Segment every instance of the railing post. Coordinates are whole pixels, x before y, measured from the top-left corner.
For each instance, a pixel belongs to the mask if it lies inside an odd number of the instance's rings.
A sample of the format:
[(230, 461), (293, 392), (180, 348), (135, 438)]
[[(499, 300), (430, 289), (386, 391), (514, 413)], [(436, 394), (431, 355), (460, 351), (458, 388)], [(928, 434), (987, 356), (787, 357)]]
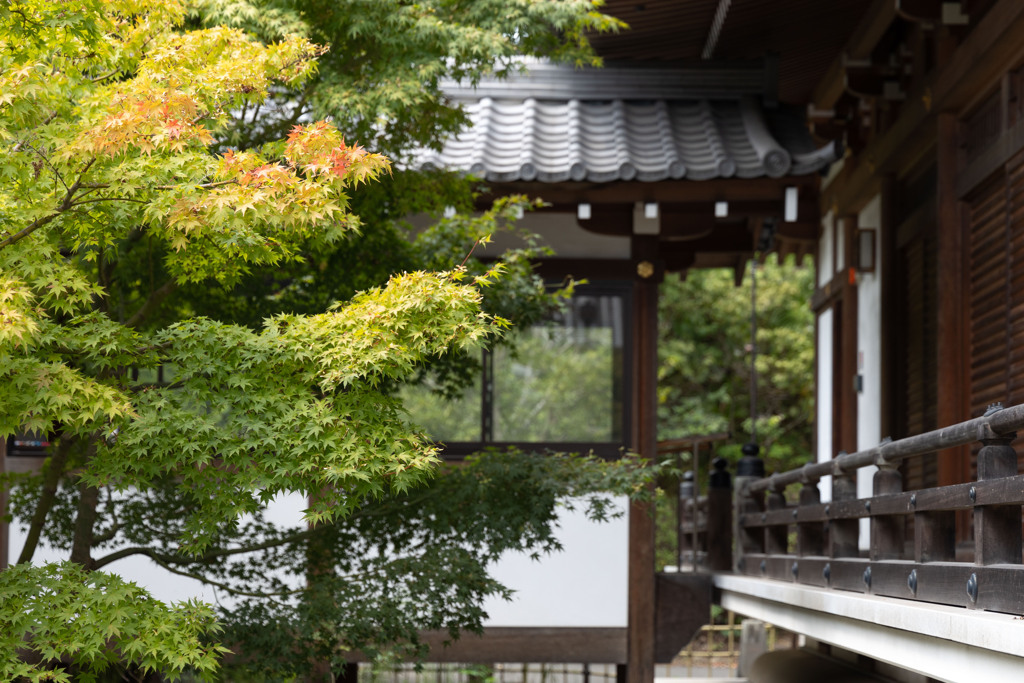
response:
[[(829, 547), (829, 555), (834, 558), (859, 556), (859, 519), (841, 519), (839, 520), (830, 520), (828, 529)], [(832, 502), (838, 502), (857, 499), (857, 491), (856, 472), (850, 474), (836, 470), (833, 475), (832, 486)], [(845, 456), (846, 452), (841, 452), (837, 457)]]
[[(824, 539), (824, 526), (822, 522), (803, 522), (797, 524), (797, 551), (800, 556), (820, 556), (825, 554)], [(817, 480), (803, 482), (799, 496), (799, 506), (805, 506), (816, 505), (820, 503), (820, 493)]]
[(732, 566), (733, 532), (732, 527), (732, 489), (731, 480), (725, 459), (718, 457), (712, 463), (714, 470), (710, 475), (707, 502), (707, 568), (712, 571), (729, 571)]
[[(1022, 509), (1020, 505), (979, 505), (974, 508), (975, 564), (980, 565), (1003, 564), (1022, 564)], [(980, 440), (984, 444), (977, 457), (977, 475), (978, 481), (1010, 477), (1018, 474), (1017, 455), (1015, 450), (1010, 444), (1016, 437), (1015, 433)]]
[(760, 527), (748, 529), (741, 526), (740, 521), (744, 514), (760, 514), (764, 508), (763, 494), (748, 492), (746, 487), (752, 481), (763, 478), (765, 473), (763, 461), (758, 457), (759, 447), (753, 443), (747, 443), (742, 447), (743, 456), (738, 463), (736, 479), (736, 507), (734, 518), (736, 525), (737, 552), (734, 561), (734, 571), (743, 572), (743, 557), (749, 553), (764, 553), (764, 535)]
[[(870, 557), (871, 561), (899, 559), (903, 556), (905, 535), (905, 519), (903, 515), (887, 515), (883, 516), (871, 516), (870, 521)], [(903, 489), (902, 482), (902, 475), (893, 464), (882, 462), (873, 477), (873, 496), (901, 493)]]

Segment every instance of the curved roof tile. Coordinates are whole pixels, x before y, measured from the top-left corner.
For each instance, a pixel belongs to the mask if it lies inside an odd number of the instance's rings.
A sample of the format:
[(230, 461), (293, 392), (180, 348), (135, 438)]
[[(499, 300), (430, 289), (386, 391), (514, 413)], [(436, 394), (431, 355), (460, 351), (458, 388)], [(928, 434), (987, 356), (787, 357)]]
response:
[(673, 94), (671, 72), (663, 69), (654, 73), (664, 76), (660, 81), (645, 69), (636, 69), (631, 80), (629, 67), (591, 71), (582, 79), (569, 68), (535, 64), (529, 73), (501, 83), (483, 83), (475, 87), (446, 83), (446, 95), (463, 106), (472, 125), (465, 131), (448, 141), (440, 152), (424, 151), (415, 158), (414, 167), (440, 167), (465, 170), (494, 182), (538, 180), (542, 182), (690, 179), (777, 177), (808, 174), (822, 170), (842, 155), (839, 142), (816, 149), (800, 114), (784, 107), (765, 109), (751, 92), (724, 93), (714, 99), (688, 96), (686, 90)]

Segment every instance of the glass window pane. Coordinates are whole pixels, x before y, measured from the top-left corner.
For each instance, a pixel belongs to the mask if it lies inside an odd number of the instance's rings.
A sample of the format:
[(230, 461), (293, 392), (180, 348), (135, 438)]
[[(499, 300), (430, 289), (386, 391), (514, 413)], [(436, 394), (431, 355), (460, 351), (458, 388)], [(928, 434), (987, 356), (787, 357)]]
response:
[(429, 378), (422, 384), (401, 387), (399, 395), (412, 423), (421, 428), (434, 440), (442, 442), (475, 442), (481, 440), (481, 384), (479, 376), (474, 384), (466, 389), (462, 396), (452, 400), (447, 400), (433, 390), (436, 386)]
[(539, 442), (586, 442), (605, 443), (621, 441), (623, 416), (622, 391), (623, 377), (624, 303), (622, 297), (613, 295), (585, 295), (577, 294), (567, 309), (548, 325), (536, 326), (522, 331), (514, 350), (498, 349), (494, 355), (493, 434), (494, 441)]

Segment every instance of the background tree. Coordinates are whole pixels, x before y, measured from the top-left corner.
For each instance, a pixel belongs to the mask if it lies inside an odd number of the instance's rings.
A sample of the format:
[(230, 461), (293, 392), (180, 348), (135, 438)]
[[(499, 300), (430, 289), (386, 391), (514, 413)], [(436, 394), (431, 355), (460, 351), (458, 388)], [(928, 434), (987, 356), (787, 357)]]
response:
[[(715, 454), (737, 462), (742, 445), (751, 439), (750, 398), (750, 290), (749, 269), (742, 286), (736, 287), (732, 270), (691, 270), (684, 281), (675, 275), (664, 280), (659, 307), (659, 439), (669, 439), (725, 432), (733, 437), (714, 446)], [(798, 265), (791, 259), (781, 263), (771, 257), (758, 267), (757, 278), (757, 399), (757, 440), (768, 471), (782, 471), (802, 465), (812, 456), (814, 388), (814, 317), (809, 305), (814, 285), (814, 268)], [(675, 491), (659, 503), (659, 564), (675, 564)], [(703, 468), (709, 465), (705, 450)]]
[[(587, 54), (579, 31), (604, 23), (587, 2), (509, 4), (502, 23), (468, 5), (394, 4), (400, 34), (380, 31), (380, 3), (350, 3), (339, 51), (346, 56), (320, 81), (314, 79), (322, 46), (297, 34), (267, 44), (210, 20), (219, 12), (260, 19), (256, 28), (310, 30), (305, 21), (337, 6), (207, 2), (187, 32), (177, 31), (189, 8), (174, 0), (88, 0), (72, 5), (29, 0), (0, 7), (0, 437), (26, 429), (53, 435), (57, 446), (40, 476), (14, 478), (13, 507), (29, 533), (17, 567), (0, 572), (0, 677), (86, 681), (110, 666), (129, 671), (213, 672), (222, 648), (206, 639), (218, 629), (208, 605), (164, 605), (101, 569), (132, 553), (261, 601), (221, 616), (235, 638), (281, 624), (278, 635), (322, 634), (308, 657), (340, 658), (342, 647), (390, 648), (396, 639), (415, 647), (419, 627), (479, 628), (481, 597), (506, 590), (482, 573), (486, 562), (507, 547), (551, 549), (554, 502), (563, 494), (591, 495), (596, 516), (607, 511), (598, 490), (634, 491), (638, 477), (628, 463), (613, 469), (587, 460), (488, 459), (422, 489), (436, 468), (435, 448), (404, 417), (393, 386), (443, 361), (500, 335), (506, 321), (482, 310), (482, 288), (491, 283), (521, 297), (491, 295), (490, 306), (537, 316), (549, 303), (519, 252), (494, 268), (471, 264), (434, 274), (419, 272), (388, 278), (396, 262), (445, 268), (524, 202), (513, 199), (481, 219), (448, 220), (405, 249), (393, 218), (415, 206), (441, 206), (470, 192), (449, 176), (421, 179), (415, 203), (401, 199), (413, 181), (403, 176), (375, 196), (361, 228), (349, 192), (389, 170), (384, 157), (344, 143), (341, 133), (366, 132), (365, 142), (387, 150), (458, 124), (459, 113), (441, 108), (435, 84), (441, 73), (468, 75), (524, 48), (568, 57)], [(428, 601), (421, 613), (394, 609), (376, 632), (353, 621), (356, 576), (377, 579), (376, 597), (398, 582)], [(259, 553), (277, 549), (340, 570), (341, 580), (311, 582), (329, 597), (259, 580)], [(263, 504), (285, 490), (309, 496), (308, 528), (280, 530), (262, 522)], [(524, 495), (498, 506), (494, 495), (456, 495), (450, 487), (502, 481), (500, 471), (519, 483)], [(459, 561), (450, 589), (440, 590), (415, 564), (440, 557)], [(461, 502), (460, 515), (413, 522), (408, 515), (430, 497)], [(43, 540), (67, 552), (70, 564), (27, 565)], [(379, 554), (349, 554), (368, 538), (353, 531), (392, 532)], [(306, 103), (344, 103), (331, 125), (307, 117)], [(407, 99), (416, 72), (439, 108)], [(402, 46), (438, 32), (419, 61)], [(445, 62), (437, 51), (454, 34), (456, 60)], [(449, 237), (461, 240), (443, 252), (422, 247)], [(364, 78), (389, 74), (389, 63), (406, 79), (392, 82)], [(480, 551), (463, 552), (465, 534), (480, 538)], [(413, 537), (394, 524), (364, 521), (389, 519), (421, 530)], [(311, 660), (291, 656), (286, 665), (301, 671)], [(160, 368), (167, 382), (146, 382)], [(373, 46), (355, 39), (372, 33)]]

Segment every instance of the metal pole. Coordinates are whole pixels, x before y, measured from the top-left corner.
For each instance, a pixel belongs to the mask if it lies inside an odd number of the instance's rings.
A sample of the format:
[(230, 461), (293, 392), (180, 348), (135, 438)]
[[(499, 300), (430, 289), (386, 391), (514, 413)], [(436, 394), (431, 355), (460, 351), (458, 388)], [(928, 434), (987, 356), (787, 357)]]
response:
[(699, 516), (698, 501), (699, 495), (698, 474), (699, 442), (695, 440), (693, 448), (693, 455), (692, 466), (693, 476), (692, 505), (693, 514), (692, 541), (691, 545), (692, 553), (692, 571), (697, 573), (698, 533), (698, 523)]
[(757, 443), (757, 430), (756, 426), (757, 412), (756, 404), (757, 400), (757, 373), (756, 368), (757, 346), (756, 294), (756, 273), (757, 261), (753, 257), (750, 262), (751, 266), (751, 361), (750, 388), (751, 443)]

